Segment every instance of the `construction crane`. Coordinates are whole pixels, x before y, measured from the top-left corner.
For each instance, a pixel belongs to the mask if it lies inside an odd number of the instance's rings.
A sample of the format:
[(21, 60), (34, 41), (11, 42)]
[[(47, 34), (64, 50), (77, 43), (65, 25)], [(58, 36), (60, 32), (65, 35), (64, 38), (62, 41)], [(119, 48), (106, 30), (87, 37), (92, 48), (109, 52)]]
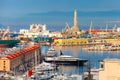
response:
[(117, 27), (116, 23), (113, 28), (113, 32), (115, 32), (117, 28)]
[(64, 29), (62, 29), (62, 35), (64, 38), (68, 38), (67, 37), (69, 33), (69, 30), (70, 28), (67, 22), (64, 24), (66, 24)]

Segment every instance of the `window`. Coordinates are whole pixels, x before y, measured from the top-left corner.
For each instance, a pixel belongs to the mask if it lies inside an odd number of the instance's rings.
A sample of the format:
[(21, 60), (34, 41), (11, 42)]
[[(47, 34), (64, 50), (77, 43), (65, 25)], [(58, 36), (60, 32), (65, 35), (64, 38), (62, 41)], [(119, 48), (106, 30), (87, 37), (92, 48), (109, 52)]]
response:
[(3, 61), (4, 66), (5, 64), (5, 62), (7, 61)]
[(100, 62), (100, 69), (102, 69), (103, 71), (104, 67), (104, 62)]
[(3, 61), (3, 70), (7, 69), (6, 68), (5, 63), (7, 61)]
[(101, 68), (103, 68), (103, 66), (105, 65), (101, 64)]

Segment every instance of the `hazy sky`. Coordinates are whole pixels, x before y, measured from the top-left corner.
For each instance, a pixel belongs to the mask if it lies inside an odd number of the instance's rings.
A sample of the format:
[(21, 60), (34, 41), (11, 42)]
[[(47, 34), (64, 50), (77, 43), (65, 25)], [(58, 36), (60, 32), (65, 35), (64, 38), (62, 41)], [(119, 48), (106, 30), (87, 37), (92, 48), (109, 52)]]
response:
[(114, 22), (115, 20), (119, 21), (120, 19), (120, 0), (0, 0), (0, 24), (5, 25), (28, 25), (32, 23), (40, 23), (49, 25), (58, 26), (65, 25), (65, 22), (68, 22), (71, 26), (73, 23), (73, 13), (75, 8), (78, 12), (78, 20), (80, 25), (89, 25), (92, 19), (94, 24), (98, 24), (100, 25), (105, 24), (106, 19), (107, 20), (110, 22)]

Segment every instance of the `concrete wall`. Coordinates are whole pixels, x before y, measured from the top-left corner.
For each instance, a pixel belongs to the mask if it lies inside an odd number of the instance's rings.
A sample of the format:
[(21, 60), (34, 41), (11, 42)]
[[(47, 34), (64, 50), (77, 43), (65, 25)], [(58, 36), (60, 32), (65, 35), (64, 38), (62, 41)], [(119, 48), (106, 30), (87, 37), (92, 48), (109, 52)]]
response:
[(114, 59), (110, 60), (105, 60), (104, 63), (104, 68), (99, 71), (99, 80), (120, 80), (120, 60)]

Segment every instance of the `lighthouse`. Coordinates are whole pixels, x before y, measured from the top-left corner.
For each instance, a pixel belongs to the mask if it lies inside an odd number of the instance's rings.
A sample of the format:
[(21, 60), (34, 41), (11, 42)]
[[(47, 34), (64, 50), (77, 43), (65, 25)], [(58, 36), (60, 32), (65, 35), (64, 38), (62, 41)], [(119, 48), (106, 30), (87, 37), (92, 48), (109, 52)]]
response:
[(74, 24), (72, 28), (70, 29), (75, 32), (80, 31), (78, 27), (78, 23), (77, 16), (77, 12), (75, 8), (74, 15)]

